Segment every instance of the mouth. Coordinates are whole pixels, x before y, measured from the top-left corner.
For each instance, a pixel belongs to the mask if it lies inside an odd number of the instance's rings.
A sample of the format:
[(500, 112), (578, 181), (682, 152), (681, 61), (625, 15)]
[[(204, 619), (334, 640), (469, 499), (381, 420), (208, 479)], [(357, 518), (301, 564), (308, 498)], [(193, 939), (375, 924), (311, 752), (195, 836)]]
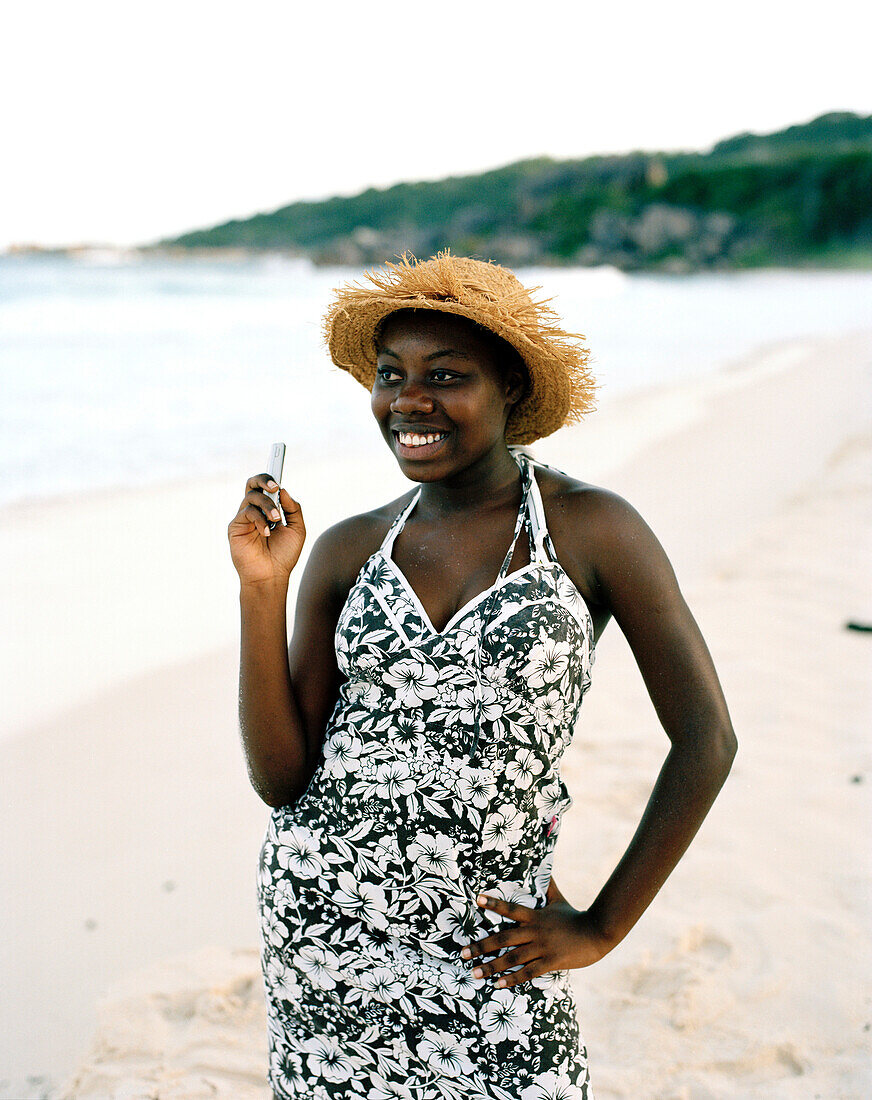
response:
[(436, 453), (447, 438), (449, 433), (444, 431), (413, 431), (392, 429), (392, 433), (397, 442), (397, 451), (401, 457), (410, 458), (424, 458)]

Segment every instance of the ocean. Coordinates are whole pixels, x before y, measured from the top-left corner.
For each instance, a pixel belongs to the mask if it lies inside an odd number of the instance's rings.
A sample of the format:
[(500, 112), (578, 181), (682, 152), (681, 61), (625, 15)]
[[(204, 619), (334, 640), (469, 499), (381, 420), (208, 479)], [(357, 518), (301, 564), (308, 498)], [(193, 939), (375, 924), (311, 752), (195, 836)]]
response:
[[(384, 445), (369, 414), (366, 392), (344, 372), (332, 366), (321, 340), (320, 321), (334, 285), (361, 276), (360, 270), (315, 267), (305, 261), (266, 256), (234, 261), (178, 260), (98, 257), (0, 256), (0, 507), (31, 499), (219, 473), (249, 475), (254, 454), (266, 457), (272, 441), (285, 440), (290, 457), (372, 452)], [(754, 272), (682, 275), (629, 275), (610, 268), (517, 269), (523, 283), (542, 287), (570, 331), (583, 333), (591, 349), (601, 405), (630, 390), (714, 371), (771, 341), (872, 328), (872, 272), (760, 270)]]

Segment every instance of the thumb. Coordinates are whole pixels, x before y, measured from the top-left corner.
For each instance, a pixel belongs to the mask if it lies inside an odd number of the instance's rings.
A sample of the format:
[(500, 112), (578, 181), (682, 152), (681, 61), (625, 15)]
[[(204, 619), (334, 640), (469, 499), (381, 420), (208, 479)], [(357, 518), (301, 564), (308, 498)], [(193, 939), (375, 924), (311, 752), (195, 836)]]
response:
[(301, 509), (299, 504), (289, 493), (283, 486), (279, 491), (279, 503), (287, 516), (301, 514)]

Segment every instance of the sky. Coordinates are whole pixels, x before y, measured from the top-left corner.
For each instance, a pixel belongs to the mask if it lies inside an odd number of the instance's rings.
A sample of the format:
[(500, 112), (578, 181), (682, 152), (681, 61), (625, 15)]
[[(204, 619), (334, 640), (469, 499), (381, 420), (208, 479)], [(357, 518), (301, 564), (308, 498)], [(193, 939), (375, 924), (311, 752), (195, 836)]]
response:
[(533, 156), (572, 157), (637, 149), (701, 149), (740, 131), (769, 132), (834, 109), (872, 114), (868, 58), (872, 19), (871, 6), (833, 0), (810, 15), (762, 0), (714, 6), (675, 0), (619, 5), (540, 2), (316, 2), (311, 4), (182, 0), (127, 4), (104, 0), (22, 1), (4, 8), (0, 96), (0, 250), (12, 244), (143, 243), (305, 199), (316, 199), (399, 182), (472, 173)]

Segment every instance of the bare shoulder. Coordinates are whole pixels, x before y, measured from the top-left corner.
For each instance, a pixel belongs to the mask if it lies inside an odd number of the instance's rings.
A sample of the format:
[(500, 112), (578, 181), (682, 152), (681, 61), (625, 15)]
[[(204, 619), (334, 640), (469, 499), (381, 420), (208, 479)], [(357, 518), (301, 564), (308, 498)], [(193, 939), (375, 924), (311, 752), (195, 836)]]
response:
[(631, 535), (638, 525), (646, 526), (635, 508), (623, 497), (613, 490), (574, 478), (550, 467), (537, 467), (536, 474), (552, 536), (558, 539), (563, 535), (573, 540), (582, 535), (588, 538), (624, 538)]
[(560, 562), (594, 612), (598, 628), (609, 612), (615, 611), (615, 590), (656, 576), (658, 585), (662, 588), (674, 585), (674, 575), (664, 550), (651, 528), (633, 505), (618, 493), (610, 489), (574, 478), (554, 469), (541, 467), (536, 470), (549, 530)]
[(338, 589), (347, 592), (363, 565), (380, 546), (391, 524), (400, 511), (408, 504), (414, 494), (414, 489), (401, 497), (367, 512), (357, 514), (340, 521), (324, 531), (313, 544), (310, 560), (312, 568), (322, 575), (328, 575)]

